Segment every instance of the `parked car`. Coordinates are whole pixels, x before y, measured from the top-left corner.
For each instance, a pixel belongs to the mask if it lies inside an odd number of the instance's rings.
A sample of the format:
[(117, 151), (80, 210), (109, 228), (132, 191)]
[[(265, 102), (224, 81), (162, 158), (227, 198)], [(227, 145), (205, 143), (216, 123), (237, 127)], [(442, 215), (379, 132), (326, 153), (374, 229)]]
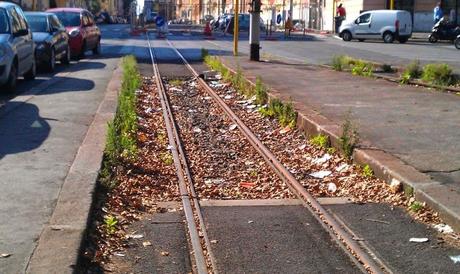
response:
[(342, 23), (339, 29), (339, 34), (345, 42), (353, 39), (357, 39), (362, 42), (366, 39), (382, 39), (386, 43), (392, 43), (395, 39), (404, 44), (412, 35), (412, 20), (411, 15), (408, 11), (400, 10), (375, 10), (364, 12), (356, 19), (349, 21), (348, 20)]
[(54, 8), (47, 11), (48, 12), (54, 13), (65, 27), (67, 32), (69, 35), (69, 43), (71, 55), (75, 57), (84, 57), (87, 50), (92, 50), (94, 54), (101, 54), (101, 33), (99, 29), (96, 25), (92, 15), (89, 11), (79, 8)]
[(33, 39), (35, 43), (35, 56), (37, 65), (44, 67), (49, 71), (54, 71), (56, 62), (57, 59), (63, 64), (69, 64), (71, 55), (69, 44), (69, 37), (64, 27), (55, 14), (42, 12), (26, 12), (25, 14), (33, 34)]
[(460, 50), (460, 35), (458, 35), (454, 41), (454, 44), (457, 49)]
[(34, 55), (35, 46), (32, 37), (32, 33), (22, 10), (18, 5), (7, 2), (0, 2), (0, 85), (3, 86), (2, 90), (7, 89), (5, 90), (11, 91), (15, 90), (18, 76), (23, 76), (27, 80), (31, 80), (35, 78), (36, 74), (36, 65)]
[[(250, 14), (239, 14), (238, 17), (238, 29), (241, 31), (249, 31), (250, 27)], [(234, 15), (234, 14), (228, 14), (225, 21), (230, 26), (226, 29), (229, 33), (233, 33)], [(260, 18), (259, 25), (260, 31), (264, 32), (265, 30), (266, 32), (266, 27), (263, 21), (264, 20)]]

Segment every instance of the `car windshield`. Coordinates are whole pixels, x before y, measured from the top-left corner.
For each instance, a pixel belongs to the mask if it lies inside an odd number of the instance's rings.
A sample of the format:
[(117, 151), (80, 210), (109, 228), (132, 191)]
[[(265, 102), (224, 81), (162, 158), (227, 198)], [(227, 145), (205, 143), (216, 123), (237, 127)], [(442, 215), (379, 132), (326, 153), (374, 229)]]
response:
[(32, 31), (33, 32), (47, 32), (48, 30), (48, 25), (46, 16), (38, 15), (26, 15), (26, 17)]
[(55, 13), (64, 26), (67, 27), (79, 26), (81, 25), (80, 18), (80, 14), (75, 12), (57, 12)]
[(9, 28), (8, 17), (7, 17), (5, 9), (1, 8), (0, 9), (0, 33), (9, 33)]

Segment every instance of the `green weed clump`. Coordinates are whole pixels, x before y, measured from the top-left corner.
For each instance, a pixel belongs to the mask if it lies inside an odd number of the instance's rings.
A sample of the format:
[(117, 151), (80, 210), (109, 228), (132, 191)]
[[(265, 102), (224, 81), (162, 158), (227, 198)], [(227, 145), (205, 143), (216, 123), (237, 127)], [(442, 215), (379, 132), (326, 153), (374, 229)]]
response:
[(295, 111), (291, 102), (284, 104), (281, 100), (277, 99), (271, 100), (266, 108), (262, 108), (258, 111), (265, 117), (274, 118), (278, 119), (281, 126), (288, 126), (294, 128), (296, 124), (297, 114)]
[(366, 178), (371, 178), (374, 174), (374, 173), (371, 167), (367, 164), (365, 164), (362, 168), (362, 175)]
[(414, 60), (416, 61), (413, 61), (406, 67), (401, 76), (401, 81), (400, 79), (401, 84), (406, 84), (410, 82), (410, 80), (419, 78), (421, 76), (422, 72), (421, 67), (420, 69), (420, 64), (418, 60)]
[(428, 64), (423, 67), (422, 78), (422, 80), (428, 83), (437, 85), (448, 86), (454, 84), (455, 80), (455, 78), (452, 73), (452, 68), (448, 67), (450, 66), (446, 64)]
[(108, 234), (113, 234), (116, 232), (117, 228), (118, 221), (115, 216), (110, 215), (106, 215), (104, 218), (104, 222), (105, 228)]
[(324, 149), (328, 148), (329, 144), (329, 140), (327, 135), (321, 134), (317, 134), (319, 135), (314, 136), (311, 138), (310, 138), (309, 142), (313, 145), (319, 148), (323, 148)]
[(368, 62), (361, 60), (355, 60), (354, 64), (352, 66), (352, 74), (355, 75), (370, 77), (372, 77), (374, 68), (372, 64)]
[(353, 150), (358, 143), (359, 141), (359, 135), (356, 128), (352, 123), (351, 119), (351, 115), (352, 114), (348, 113), (342, 125), (342, 132), (341, 136), (339, 140), (340, 146), (343, 152), (345, 157), (350, 158), (351, 158), (353, 151)]
[(128, 161), (135, 159), (137, 152), (137, 146), (136, 135), (137, 129), (136, 98), (135, 91), (141, 86), (141, 78), (137, 68), (137, 63), (134, 56), (125, 56), (122, 61), (123, 72), (121, 89), (119, 95), (117, 109), (115, 115), (114, 120), (108, 123), (107, 141), (104, 153), (104, 161), (102, 170), (100, 174), (101, 182), (110, 188), (114, 184), (111, 180), (109, 171), (110, 167), (116, 166), (121, 160)]
[(424, 207), (423, 203), (416, 201), (414, 201), (409, 207), (410, 210), (414, 212), (417, 212), (423, 209)]
[(203, 48), (201, 48), (201, 57), (203, 61), (207, 56), (209, 56), (209, 51), (207, 49)]
[(344, 55), (334, 55), (332, 59), (332, 65), (333, 69), (337, 71), (341, 71), (349, 69), (351, 64), (353, 63), (353, 59), (351, 57)]
[(257, 77), (256, 80), (255, 92), (256, 98), (255, 103), (261, 105), (266, 104), (268, 99), (268, 96), (266, 87), (263, 85), (261, 77)]

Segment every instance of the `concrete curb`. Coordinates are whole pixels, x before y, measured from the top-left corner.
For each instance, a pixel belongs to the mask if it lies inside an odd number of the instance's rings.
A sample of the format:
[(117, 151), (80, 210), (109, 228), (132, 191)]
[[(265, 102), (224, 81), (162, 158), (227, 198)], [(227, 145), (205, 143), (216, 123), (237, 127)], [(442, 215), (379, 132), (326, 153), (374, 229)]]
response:
[[(388, 153), (378, 149), (360, 148), (356, 148), (353, 153), (353, 161), (358, 164), (368, 164), (374, 172), (375, 176), (389, 183), (394, 179), (402, 183), (404, 190), (407, 195), (414, 195), (417, 200), (425, 203), (440, 214), (441, 218), (447, 223), (456, 231), (460, 231), (460, 195), (448, 186), (432, 180), (428, 175), (421, 172), (403, 162), (398, 158)], [(315, 111), (311, 110), (308, 106), (303, 105), (293, 102), (295, 108), (298, 112), (297, 123), (298, 128), (303, 130), (309, 136), (321, 134), (327, 135), (332, 146), (340, 151), (340, 145), (341, 127)], [(269, 88), (270, 91), (269, 98), (277, 98), (284, 101), (291, 99), (283, 97), (283, 93), (272, 88)], [(256, 77), (245, 72), (245, 78), (253, 85), (255, 85)], [(224, 60), (219, 58), (223, 65), (233, 73), (237, 73)], [(370, 144), (362, 144), (370, 147)]]
[(49, 222), (44, 228), (39, 238), (38, 244), (29, 262), (26, 273), (40, 274), (63, 273), (79, 273), (78, 265), (82, 244), (85, 238), (96, 187), (96, 182), (101, 164), (105, 146), (107, 123), (113, 119), (117, 105), (118, 93), (121, 87), (122, 70), (120, 64), (113, 73), (112, 78), (108, 84), (105, 96), (98, 109), (65, 179), (60, 192), (56, 206)]

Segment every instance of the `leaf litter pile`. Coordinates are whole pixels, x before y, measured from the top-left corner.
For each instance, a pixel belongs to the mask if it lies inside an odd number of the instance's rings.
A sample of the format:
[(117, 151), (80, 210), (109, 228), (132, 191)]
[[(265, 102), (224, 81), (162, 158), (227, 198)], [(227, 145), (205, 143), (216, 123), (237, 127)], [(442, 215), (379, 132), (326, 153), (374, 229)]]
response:
[(181, 139), (183, 143), (189, 164), (195, 189), (200, 199), (269, 199), (292, 198), (293, 196), (286, 184), (282, 181), (244, 137), (238, 129), (212, 99), (198, 84), (194, 79), (180, 82), (170, 81), (166, 86), (171, 106), (174, 112), (174, 118), (180, 130)]
[(412, 197), (407, 197), (403, 191), (402, 184), (395, 180), (388, 184), (372, 175), (365, 172), (363, 166), (355, 165), (335, 151), (325, 148), (321, 148), (312, 144), (301, 130), (287, 127), (281, 127), (276, 120), (263, 117), (259, 111), (263, 107), (255, 103), (256, 97), (249, 98), (239, 93), (229, 82), (225, 82), (219, 74), (213, 80), (207, 82), (213, 89), (260, 140), (283, 164), (310, 193), (316, 197), (347, 197), (353, 202), (358, 204), (369, 203), (384, 203), (405, 208), (414, 219), (432, 226), (439, 232), (441, 237), (457, 246), (460, 246), (460, 234), (452, 232), (450, 226), (444, 224), (438, 214), (423, 203), (419, 203)]

